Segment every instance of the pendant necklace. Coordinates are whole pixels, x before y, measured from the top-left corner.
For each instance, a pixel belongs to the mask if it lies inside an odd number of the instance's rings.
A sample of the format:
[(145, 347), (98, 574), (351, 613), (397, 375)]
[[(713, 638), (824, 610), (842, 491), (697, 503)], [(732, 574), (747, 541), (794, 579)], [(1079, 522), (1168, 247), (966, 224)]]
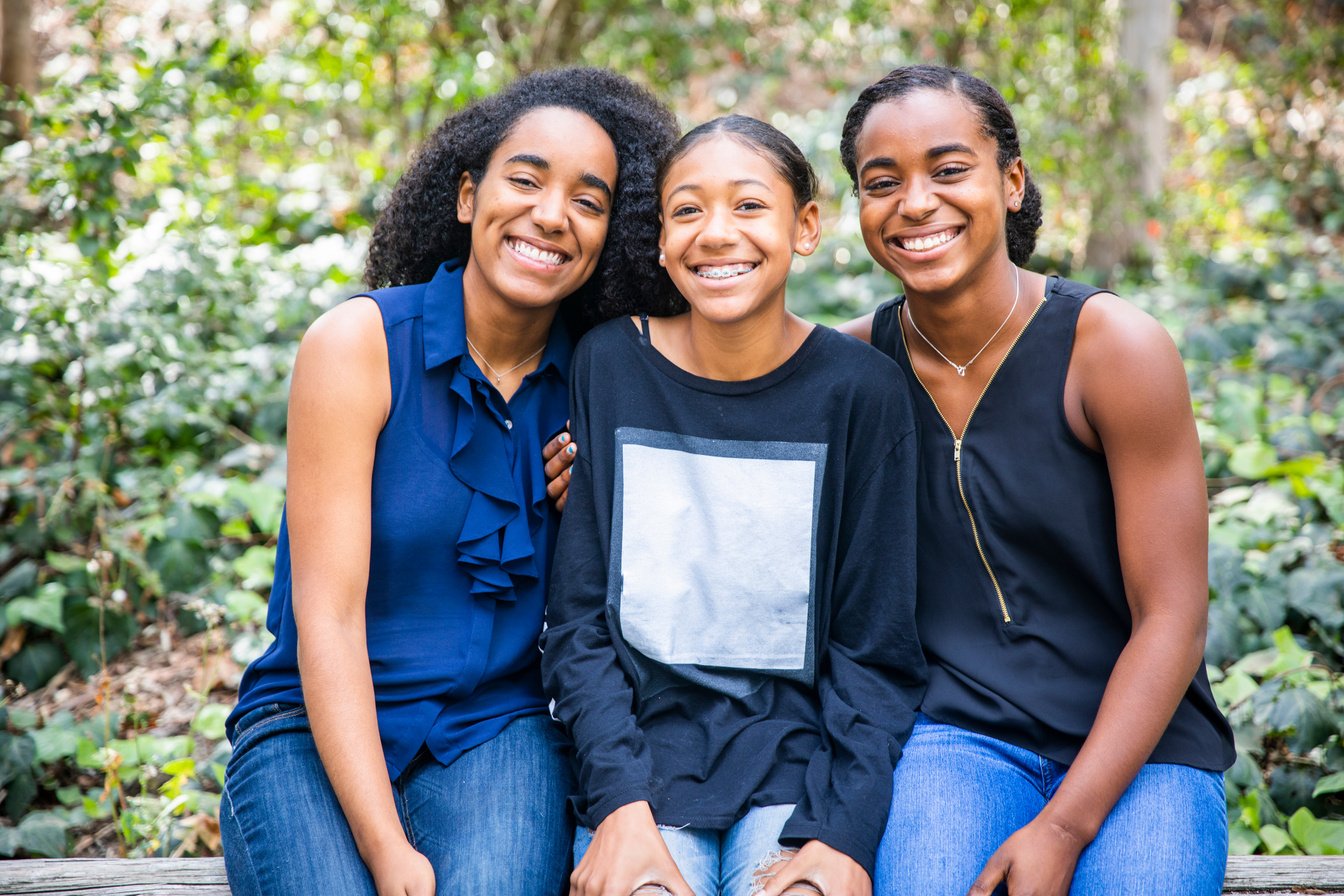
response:
[(956, 364), (935, 346), (929, 338), (922, 333), (916, 324), (911, 313), (908, 298), (905, 304), (908, 319), (913, 329), (928, 346), (943, 360), (954, 368), (958, 376), (965, 377), (967, 368), (983, 353), (1005, 327), (1015, 311), (1020, 297), (1020, 269), (1015, 267), (1015, 292), (1014, 301), (1007, 316), (982, 347), (964, 364)]
[(526, 364), (541, 353), (546, 347), (545, 343), (531, 354), (513, 366), (503, 371), (499, 371), (488, 361), (480, 350), (472, 342), (469, 337), (465, 337), (467, 344), (481, 361), (494, 378), (497, 384), (501, 383), (504, 377)]

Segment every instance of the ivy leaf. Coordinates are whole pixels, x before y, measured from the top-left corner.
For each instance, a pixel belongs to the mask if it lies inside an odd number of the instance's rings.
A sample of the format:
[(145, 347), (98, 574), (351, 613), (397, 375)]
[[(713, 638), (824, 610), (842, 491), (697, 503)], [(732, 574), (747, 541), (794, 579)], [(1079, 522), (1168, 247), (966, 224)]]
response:
[(21, 594), (31, 593), (35, 589), (37, 582), (38, 566), (34, 560), (24, 560), (0, 578), (0, 600), (6, 600)]
[(60, 633), (64, 633), (63, 604), (68, 589), (62, 584), (57, 582), (51, 582), (41, 586), (34, 597), (13, 598), (5, 607), (5, 616), (8, 626), (14, 626), (26, 622)]
[(1273, 825), (1263, 825), (1258, 834), (1264, 843), (1268, 854), (1275, 855), (1286, 853), (1293, 854), (1300, 854), (1300, 850), (1295, 846), (1289, 833), (1279, 826)]
[(1323, 743), (1338, 730), (1334, 716), (1321, 700), (1305, 688), (1287, 686), (1281, 681), (1262, 686), (1253, 699), (1257, 707), (1258, 720), (1271, 733), (1278, 733), (1285, 736), (1289, 749), (1301, 755)]
[(30, 736), (0, 731), (0, 787), (6, 786), (20, 776), (28, 773), (36, 753), (35, 746)]
[(158, 573), (164, 588), (170, 591), (188, 591), (200, 584), (208, 575), (208, 556), (206, 551), (199, 543), (178, 539), (152, 541), (146, 552), (146, 558), (152, 568)]
[(273, 584), (276, 547), (254, 546), (249, 548), (233, 562), (233, 570), (240, 577), (243, 588), (250, 589), (268, 588)]
[(35, 690), (45, 684), (64, 665), (65, 660), (61, 650), (53, 643), (46, 641), (29, 641), (4, 666), (5, 674), (20, 682), (30, 690)]
[(79, 735), (72, 726), (49, 723), (45, 727), (31, 731), (28, 736), (32, 739), (35, 747), (35, 761), (40, 764), (46, 764), (73, 757), (78, 749)]
[(191, 730), (212, 741), (219, 741), (225, 737), (225, 722), (230, 711), (230, 707), (217, 703), (209, 703), (202, 707), (197, 713), (191, 724)]
[(36, 781), (31, 773), (26, 772), (20, 775), (10, 782), (5, 797), (4, 806), (5, 814), (11, 818), (21, 818), (36, 797), (38, 789)]
[(1246, 479), (1263, 479), (1278, 460), (1276, 450), (1270, 445), (1261, 441), (1239, 443), (1233, 450), (1228, 461), (1228, 468), (1234, 475)]
[(1314, 855), (1335, 855), (1344, 854), (1344, 821), (1316, 818), (1307, 808), (1301, 808), (1289, 818), (1289, 831), (1294, 839), (1306, 853)]
[(1313, 797), (1318, 797), (1333, 793), (1344, 792), (1344, 770), (1322, 777), (1317, 783), (1313, 791)]
[(34, 812), (24, 818), (17, 827), (19, 846), (29, 854), (56, 858), (65, 854), (67, 824), (50, 812)]

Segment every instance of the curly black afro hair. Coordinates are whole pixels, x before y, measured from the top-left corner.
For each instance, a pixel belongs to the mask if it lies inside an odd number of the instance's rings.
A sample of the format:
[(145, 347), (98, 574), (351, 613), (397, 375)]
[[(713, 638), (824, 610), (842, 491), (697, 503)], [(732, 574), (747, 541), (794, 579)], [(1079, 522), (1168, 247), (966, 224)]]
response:
[(561, 313), (576, 334), (599, 322), (640, 311), (663, 316), (680, 310), (679, 297), (657, 262), (659, 228), (658, 203), (654, 185), (658, 164), (677, 138), (677, 124), (671, 111), (644, 89), (610, 70), (576, 67), (537, 72), (520, 77), (495, 94), (474, 102), (446, 120), (432, 133), (395, 186), (374, 227), (364, 277), (370, 289), (429, 281), (443, 261), (467, 259), (471, 244), (470, 225), (456, 221), (458, 187), (463, 171), (479, 184), (491, 156), (520, 118), (536, 108), (555, 107), (571, 109), (591, 117), (611, 137), (617, 153), (618, 175), (605, 244), (592, 278), (561, 304)]
[[(1006, 170), (1013, 161), (1021, 156), (1018, 134), (1012, 114), (1003, 96), (986, 82), (958, 69), (934, 65), (912, 65), (897, 68), (863, 90), (847, 114), (842, 133), (840, 148), (842, 161), (857, 191), (855, 146), (859, 132), (873, 107), (883, 102), (895, 100), (921, 89), (937, 90), (958, 96), (967, 101), (980, 117), (984, 135), (995, 142), (997, 149), (996, 162), (1001, 170)], [(1010, 260), (1017, 265), (1025, 265), (1034, 251), (1038, 232), (1043, 220), (1041, 193), (1027, 170), (1022, 208), (1006, 213), (1006, 239)]]

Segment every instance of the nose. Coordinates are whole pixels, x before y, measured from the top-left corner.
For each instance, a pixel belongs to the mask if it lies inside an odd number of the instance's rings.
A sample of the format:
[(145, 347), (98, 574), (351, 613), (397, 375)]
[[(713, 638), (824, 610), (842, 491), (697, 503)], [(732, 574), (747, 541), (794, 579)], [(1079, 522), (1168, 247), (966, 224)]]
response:
[(558, 232), (564, 229), (568, 219), (567, 214), (568, 198), (564, 191), (557, 189), (546, 189), (538, 193), (532, 211), (532, 218), (535, 224), (544, 232)]
[(703, 246), (718, 247), (731, 244), (735, 240), (736, 230), (732, 217), (731, 210), (726, 208), (711, 208), (706, 215), (697, 239)]
[(916, 177), (911, 177), (905, 185), (904, 195), (901, 202), (901, 211), (904, 216), (911, 219), (922, 219), (935, 210), (938, 204), (938, 197), (924, 178)]

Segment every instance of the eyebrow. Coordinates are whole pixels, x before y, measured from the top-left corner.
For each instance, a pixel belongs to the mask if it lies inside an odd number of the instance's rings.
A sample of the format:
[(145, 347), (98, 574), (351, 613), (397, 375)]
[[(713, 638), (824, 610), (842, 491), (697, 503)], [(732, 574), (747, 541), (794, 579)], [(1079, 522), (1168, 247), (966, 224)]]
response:
[[(549, 171), (551, 167), (547, 160), (537, 155), (523, 153), (510, 156), (505, 163), (520, 163), (529, 165), (544, 171)], [(610, 185), (600, 177), (592, 173), (584, 172), (579, 178), (581, 182), (603, 192), (610, 202), (613, 197), (613, 191)]]
[[(757, 186), (766, 189), (770, 189), (769, 185), (759, 179), (751, 178), (739, 178), (730, 182), (734, 186)], [(683, 191), (700, 191), (704, 189), (702, 185), (695, 183), (685, 183), (679, 185), (667, 193), (669, 197)]]
[[(926, 159), (933, 160), (944, 155), (955, 153), (963, 153), (974, 155), (974, 150), (966, 144), (955, 142), (934, 146), (925, 153)], [(860, 177), (873, 168), (884, 168), (897, 167), (897, 163), (892, 157), (882, 156), (870, 159), (862, 165), (859, 171)]]

